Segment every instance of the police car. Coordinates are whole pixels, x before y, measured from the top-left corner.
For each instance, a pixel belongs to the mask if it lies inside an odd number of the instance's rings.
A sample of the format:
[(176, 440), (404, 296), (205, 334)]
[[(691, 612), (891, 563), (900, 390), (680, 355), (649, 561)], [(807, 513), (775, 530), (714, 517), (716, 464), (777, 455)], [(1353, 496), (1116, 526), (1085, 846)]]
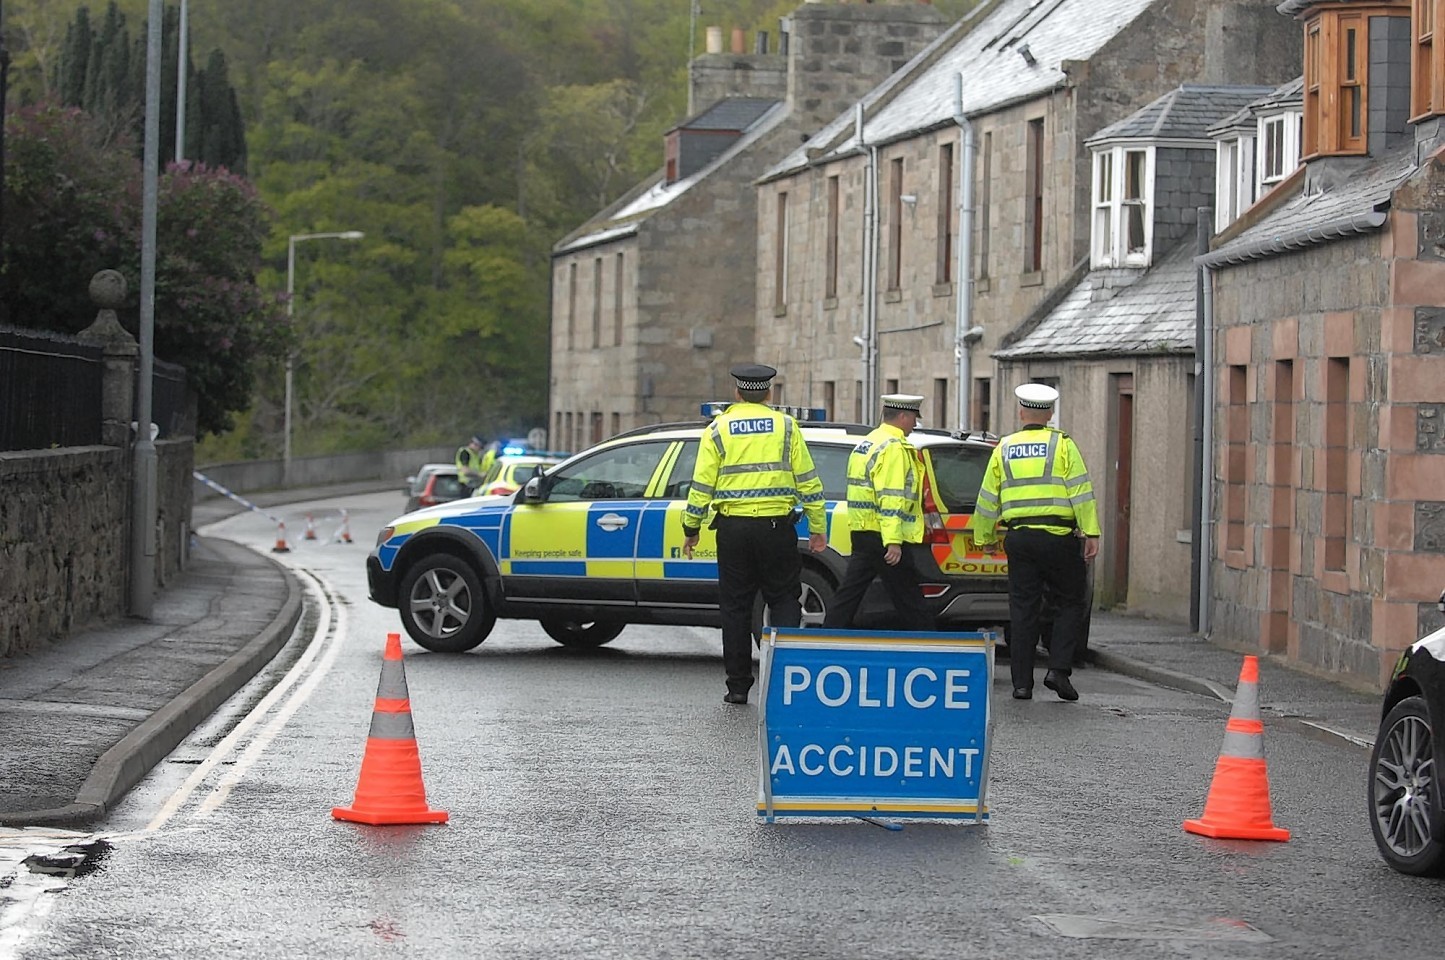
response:
[[(380, 605), (398, 608), (405, 630), (422, 648), (457, 653), (484, 642), (498, 618), (536, 620), (559, 644), (588, 647), (606, 644), (631, 623), (718, 626), (716, 538), (705, 526), (691, 560), (683, 556), (682, 516), (705, 420), (640, 428), (615, 437), (534, 476), (513, 495), (476, 497), (405, 514), (383, 528), (367, 563), (370, 597)], [(926, 532), (923, 548), (907, 554), (920, 568), (921, 588), (941, 629), (973, 629), (1007, 624), (1007, 569), (1004, 557), (983, 555), (965, 530), (996, 436), (917, 429), (910, 438), (924, 459)], [(848, 456), (871, 426), (821, 422), (821, 411), (788, 409), (797, 417), (826, 490), (828, 549), (819, 555), (807, 552), (806, 524), (799, 522), (804, 626), (820, 626), (845, 569), (851, 544), (845, 491)], [(893, 608), (880, 582), (874, 584), (860, 611), (856, 626), (887, 626)], [(759, 628), (767, 621), (761, 602), (754, 616)], [(716, 415), (722, 405), (704, 405), (703, 413)]]

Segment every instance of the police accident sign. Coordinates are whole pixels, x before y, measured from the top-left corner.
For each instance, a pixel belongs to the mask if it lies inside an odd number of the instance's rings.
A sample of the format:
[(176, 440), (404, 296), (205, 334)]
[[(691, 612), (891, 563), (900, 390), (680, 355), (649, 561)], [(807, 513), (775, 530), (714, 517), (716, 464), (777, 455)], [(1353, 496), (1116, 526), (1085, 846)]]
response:
[(764, 640), (759, 728), (759, 815), (771, 822), (777, 817), (875, 816), (986, 821), (990, 702), (995, 634), (779, 629)]

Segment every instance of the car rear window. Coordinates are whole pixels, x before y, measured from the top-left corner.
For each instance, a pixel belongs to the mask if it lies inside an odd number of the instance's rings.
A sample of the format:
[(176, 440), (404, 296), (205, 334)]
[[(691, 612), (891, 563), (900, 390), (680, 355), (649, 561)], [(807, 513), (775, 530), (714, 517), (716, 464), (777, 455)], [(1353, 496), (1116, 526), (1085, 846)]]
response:
[(458, 498), (463, 495), (464, 489), (458, 477), (454, 475), (437, 475), (433, 484), (433, 496)]
[(827, 443), (810, 440), (808, 447), (814, 461), (816, 470), (823, 482), (825, 498), (830, 501), (847, 500), (847, 473), (848, 461), (853, 449), (850, 445)]
[(991, 452), (988, 448), (965, 445), (939, 444), (926, 447), (923, 452), (930, 459), (936, 484), (934, 494), (941, 508), (950, 513), (973, 511)]

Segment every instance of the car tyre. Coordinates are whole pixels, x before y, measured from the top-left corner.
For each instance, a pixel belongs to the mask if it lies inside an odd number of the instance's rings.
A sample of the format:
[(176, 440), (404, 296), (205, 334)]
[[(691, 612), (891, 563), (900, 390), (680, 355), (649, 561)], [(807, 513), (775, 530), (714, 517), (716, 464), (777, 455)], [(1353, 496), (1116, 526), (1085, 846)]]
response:
[(1381, 856), (1393, 869), (1412, 876), (1445, 876), (1445, 810), (1442, 805), (1440, 772), (1435, 765), (1436, 749), (1435, 736), (1424, 699), (1414, 695), (1401, 701), (1386, 715), (1371, 753), (1369, 790), (1370, 826)]
[[(817, 570), (804, 566), (800, 576), (800, 600), (802, 607), (802, 628), (822, 627), (835, 592), (835, 587), (829, 579)], [(768, 611), (760, 595), (755, 604), (753, 620), (753, 634), (755, 642), (760, 642), (764, 630), (770, 625)]]
[(625, 624), (612, 621), (587, 621), (563, 618), (547, 618), (540, 621), (543, 630), (553, 639), (561, 645), (572, 648), (596, 648), (609, 643), (621, 633)]
[(472, 649), (484, 641), (495, 625), (496, 616), (487, 599), (480, 577), (468, 562), (454, 555), (438, 553), (424, 557), (409, 568), (400, 585), (400, 615), (408, 635), (420, 646), (434, 652), (457, 653)]

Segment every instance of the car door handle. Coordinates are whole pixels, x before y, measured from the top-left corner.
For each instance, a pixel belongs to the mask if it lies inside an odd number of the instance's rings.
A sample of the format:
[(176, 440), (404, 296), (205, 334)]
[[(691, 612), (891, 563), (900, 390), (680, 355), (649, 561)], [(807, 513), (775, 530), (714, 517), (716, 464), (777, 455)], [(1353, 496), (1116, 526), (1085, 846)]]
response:
[(625, 528), (629, 525), (629, 519), (625, 516), (614, 513), (607, 513), (597, 518), (596, 523), (599, 527), (609, 532), (613, 532)]

